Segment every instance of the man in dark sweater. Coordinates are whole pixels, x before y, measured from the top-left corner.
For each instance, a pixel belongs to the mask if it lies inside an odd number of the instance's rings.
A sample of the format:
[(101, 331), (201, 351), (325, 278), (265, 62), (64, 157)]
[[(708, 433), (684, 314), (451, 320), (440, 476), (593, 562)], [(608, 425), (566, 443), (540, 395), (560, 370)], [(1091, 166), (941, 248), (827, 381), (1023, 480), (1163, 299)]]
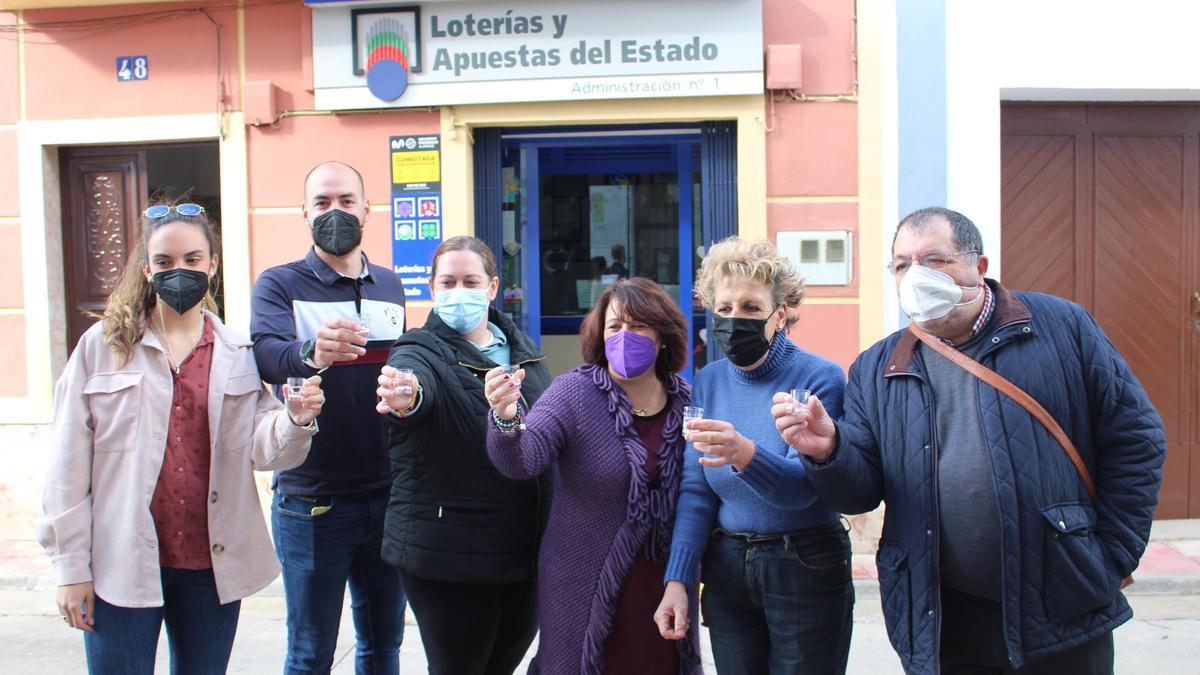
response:
[(273, 536), (283, 572), (287, 608), (288, 646), (285, 673), (329, 672), (332, 665), (345, 589), (349, 582), (357, 639), (357, 673), (398, 673), (398, 651), (403, 636), (405, 596), (396, 570), (382, 561), (380, 553), (383, 520), (391, 478), (384, 419), (375, 412), (377, 379), (391, 344), (405, 329), (405, 293), (399, 279), (390, 269), (370, 264), (362, 250), (362, 231), (370, 213), (360, 173), (340, 162), (324, 162), (306, 176), (303, 215), (315, 245), (302, 259), (264, 271), (253, 290), (251, 331), (258, 368), (264, 380), (279, 386), (289, 377), (322, 374), (327, 401), (307, 460), (299, 467), (275, 475), (272, 514)]
[[(1119, 588), (1145, 550), (1161, 481), (1166, 447), (1164, 427), (1144, 388), (1092, 317), (1081, 306), (1050, 295), (1010, 291), (984, 275), (989, 267), (978, 228), (960, 212), (928, 207), (903, 219), (894, 240), (892, 267), (902, 307), (922, 334), (901, 330), (862, 353), (851, 368), (840, 420), (835, 423), (817, 400), (793, 415), (785, 395), (778, 394), (771, 412), (785, 441), (802, 455), (814, 490), (831, 509), (859, 514), (887, 502), (877, 560), (881, 599), (889, 636), (907, 673), (1111, 674), (1114, 660), (1112, 631), (1133, 614)], [(1057, 439), (1022, 406), (926, 344), (938, 340), (1001, 375), (1046, 408), (1076, 448), (1084, 468), (1079, 470)]]

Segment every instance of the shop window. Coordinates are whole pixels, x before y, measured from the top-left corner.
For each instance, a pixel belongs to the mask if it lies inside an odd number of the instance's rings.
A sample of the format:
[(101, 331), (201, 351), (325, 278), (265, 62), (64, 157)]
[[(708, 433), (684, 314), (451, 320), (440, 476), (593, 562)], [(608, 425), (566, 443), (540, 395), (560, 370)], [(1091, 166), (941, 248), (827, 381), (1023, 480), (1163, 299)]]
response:
[[(699, 129), (629, 135), (608, 131), (591, 136), (574, 132), (504, 132), (499, 140), (486, 133), (476, 135), (476, 162), (489, 157), (497, 144), (500, 168), (496, 188), (489, 187), (487, 169), (476, 165), (477, 229), (500, 253), (503, 308), (530, 336), (573, 336), (606, 287), (621, 278), (641, 276), (655, 280), (680, 306), (693, 324), (692, 336), (702, 365), (704, 314), (692, 292), (693, 278), (703, 252), (701, 155)], [(568, 344), (557, 338), (542, 343)]]

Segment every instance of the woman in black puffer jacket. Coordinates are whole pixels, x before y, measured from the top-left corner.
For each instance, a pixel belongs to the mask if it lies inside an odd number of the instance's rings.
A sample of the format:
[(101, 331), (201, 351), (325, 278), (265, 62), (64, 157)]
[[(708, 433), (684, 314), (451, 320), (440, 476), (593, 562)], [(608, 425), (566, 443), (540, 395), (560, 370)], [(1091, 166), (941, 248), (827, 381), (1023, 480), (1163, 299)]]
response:
[[(393, 484), (385, 518), (382, 558), (399, 569), (410, 604), (418, 620), (431, 674), (474, 675), (511, 674), (523, 658), (537, 630), (536, 559), (549, 501), (548, 485), (542, 480), (511, 480), (498, 473), (486, 455), (486, 426), (489, 404), (483, 390), (487, 372), (511, 364), (521, 368), (510, 377), (510, 386), (520, 386), (527, 409), (551, 382), (538, 347), (504, 315), (489, 306), (500, 287), (493, 253), (481, 240), (466, 236), (448, 239), (435, 251), (431, 284), (435, 306), (424, 326), (399, 338), (380, 374), (380, 411), (388, 413)], [(411, 377), (396, 369), (411, 369)]]

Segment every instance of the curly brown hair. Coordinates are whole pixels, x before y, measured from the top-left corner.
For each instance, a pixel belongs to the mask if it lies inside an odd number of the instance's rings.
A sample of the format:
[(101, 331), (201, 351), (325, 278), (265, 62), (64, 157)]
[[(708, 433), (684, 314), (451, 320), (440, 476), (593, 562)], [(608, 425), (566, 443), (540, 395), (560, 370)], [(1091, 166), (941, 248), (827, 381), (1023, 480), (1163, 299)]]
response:
[(655, 363), (656, 374), (663, 380), (682, 370), (687, 363), (688, 325), (684, 316), (670, 296), (656, 283), (646, 278), (637, 277), (615, 282), (601, 294), (592, 310), (585, 316), (580, 329), (582, 356), (585, 362), (604, 367), (608, 366), (605, 350), (605, 319), (610, 303), (617, 302), (624, 320), (643, 324), (655, 330), (663, 347)]

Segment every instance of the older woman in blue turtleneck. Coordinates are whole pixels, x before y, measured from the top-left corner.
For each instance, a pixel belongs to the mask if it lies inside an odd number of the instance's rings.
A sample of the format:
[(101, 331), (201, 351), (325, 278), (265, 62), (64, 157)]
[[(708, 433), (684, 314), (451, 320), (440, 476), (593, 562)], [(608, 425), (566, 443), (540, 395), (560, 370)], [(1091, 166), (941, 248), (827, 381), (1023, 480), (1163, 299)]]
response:
[(845, 379), (840, 366), (796, 346), (786, 335), (804, 295), (804, 281), (770, 242), (730, 238), (713, 246), (701, 265), (696, 288), (706, 308), (713, 312), (712, 335), (728, 358), (708, 365), (696, 377), (692, 405), (704, 408), (703, 419), (687, 423), (684, 434), (696, 452), (684, 468), (663, 600), (654, 617), (664, 638), (680, 638), (687, 633), (688, 588), (703, 580), (702, 613), (710, 635), (718, 673), (844, 673), (851, 639), (853, 599), (849, 539), (838, 514), (823, 505), (811, 488), (797, 453), (784, 444), (769, 413), (775, 393), (807, 388), (835, 419), (840, 417)]

